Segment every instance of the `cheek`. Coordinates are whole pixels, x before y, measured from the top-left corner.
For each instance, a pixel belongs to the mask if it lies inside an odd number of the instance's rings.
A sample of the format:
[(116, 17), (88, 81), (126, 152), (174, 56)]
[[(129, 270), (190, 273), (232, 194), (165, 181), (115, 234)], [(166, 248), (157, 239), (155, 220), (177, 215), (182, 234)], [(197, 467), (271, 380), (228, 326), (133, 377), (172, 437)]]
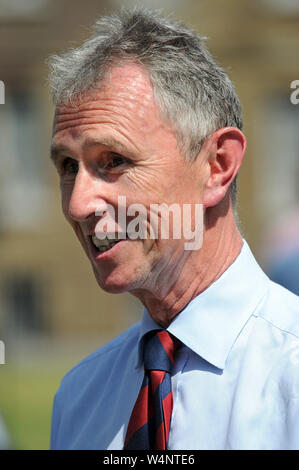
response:
[(169, 169), (161, 164), (153, 164), (151, 165), (146, 165), (135, 168), (127, 172), (125, 182), (124, 190), (127, 190), (129, 194), (137, 198), (141, 202), (142, 199), (144, 204), (152, 202), (161, 202), (169, 192), (169, 188), (175, 181), (169, 174)]
[(71, 220), (69, 212), (70, 201), (71, 199), (73, 189), (73, 185), (69, 184), (60, 184), (61, 201), (61, 205), (63, 213), (67, 220), (71, 223)]

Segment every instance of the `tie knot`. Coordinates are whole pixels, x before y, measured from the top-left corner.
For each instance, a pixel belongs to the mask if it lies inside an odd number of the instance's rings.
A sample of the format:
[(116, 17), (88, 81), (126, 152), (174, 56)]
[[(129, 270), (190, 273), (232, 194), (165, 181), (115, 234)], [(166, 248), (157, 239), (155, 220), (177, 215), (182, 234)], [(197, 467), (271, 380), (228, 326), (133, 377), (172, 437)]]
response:
[(155, 330), (150, 332), (145, 336), (144, 353), (144, 366), (145, 370), (162, 370), (171, 373), (172, 368), (174, 361), (175, 353), (179, 344), (179, 340), (172, 336), (168, 331), (164, 330)]

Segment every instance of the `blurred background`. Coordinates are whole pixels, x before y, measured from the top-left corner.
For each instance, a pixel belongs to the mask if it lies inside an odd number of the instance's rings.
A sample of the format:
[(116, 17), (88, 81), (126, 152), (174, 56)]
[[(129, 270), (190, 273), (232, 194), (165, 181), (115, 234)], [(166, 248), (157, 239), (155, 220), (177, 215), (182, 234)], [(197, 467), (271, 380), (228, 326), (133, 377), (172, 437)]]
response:
[[(99, 16), (117, 10), (121, 5), (134, 6), (133, 0), (0, 0), (0, 79), (5, 85), (5, 104), (0, 104), (0, 338), (5, 351), (5, 364), (0, 364), (0, 448), (25, 449), (47, 449), (49, 445), (51, 411), (53, 397), (63, 375), (80, 360), (140, 318), (143, 306), (128, 295), (110, 295), (100, 291), (94, 279), (89, 263), (61, 213), (57, 175), (49, 160), (49, 150), (53, 112), (46, 81), (47, 71), (45, 61), (48, 56), (76, 45), (89, 36), (91, 26)], [(236, 86), (244, 111), (244, 131), (248, 140), (248, 150), (239, 178), (239, 196), (238, 209), (241, 230), (262, 267), (273, 278), (299, 295), (299, 106), (291, 102), (291, 82), (299, 79), (299, 0), (186, 0), (142, 1), (138, 4), (161, 9), (186, 23), (208, 38), (208, 47), (221, 65), (227, 69)]]

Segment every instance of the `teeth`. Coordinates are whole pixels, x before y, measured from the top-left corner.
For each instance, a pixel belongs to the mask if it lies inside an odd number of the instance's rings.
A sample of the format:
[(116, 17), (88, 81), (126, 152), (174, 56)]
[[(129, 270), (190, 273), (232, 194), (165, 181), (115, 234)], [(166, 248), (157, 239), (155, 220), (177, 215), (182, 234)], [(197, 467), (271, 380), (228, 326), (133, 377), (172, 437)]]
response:
[(104, 238), (106, 239), (100, 239), (95, 236), (97, 235), (93, 235), (92, 238), (93, 244), (97, 247), (100, 252), (102, 252), (106, 251), (114, 246), (119, 240), (117, 239), (110, 239)]
[(94, 244), (97, 248), (106, 247), (110, 245), (108, 239), (102, 239), (104, 240), (97, 238), (94, 234), (92, 237), (92, 240)]

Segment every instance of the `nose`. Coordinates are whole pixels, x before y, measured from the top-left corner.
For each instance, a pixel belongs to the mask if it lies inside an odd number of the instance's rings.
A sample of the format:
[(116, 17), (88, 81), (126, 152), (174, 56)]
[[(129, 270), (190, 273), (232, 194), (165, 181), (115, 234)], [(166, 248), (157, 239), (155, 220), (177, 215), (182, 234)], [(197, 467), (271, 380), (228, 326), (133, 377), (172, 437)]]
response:
[(64, 212), (67, 218), (71, 219), (76, 222), (81, 222), (88, 219), (92, 215), (94, 216), (96, 211), (99, 210), (99, 206), (103, 206), (104, 201), (103, 196), (103, 190), (102, 186), (105, 182), (100, 182), (90, 175), (87, 170), (83, 168), (78, 171), (73, 185), (66, 189), (66, 193), (64, 196)]

